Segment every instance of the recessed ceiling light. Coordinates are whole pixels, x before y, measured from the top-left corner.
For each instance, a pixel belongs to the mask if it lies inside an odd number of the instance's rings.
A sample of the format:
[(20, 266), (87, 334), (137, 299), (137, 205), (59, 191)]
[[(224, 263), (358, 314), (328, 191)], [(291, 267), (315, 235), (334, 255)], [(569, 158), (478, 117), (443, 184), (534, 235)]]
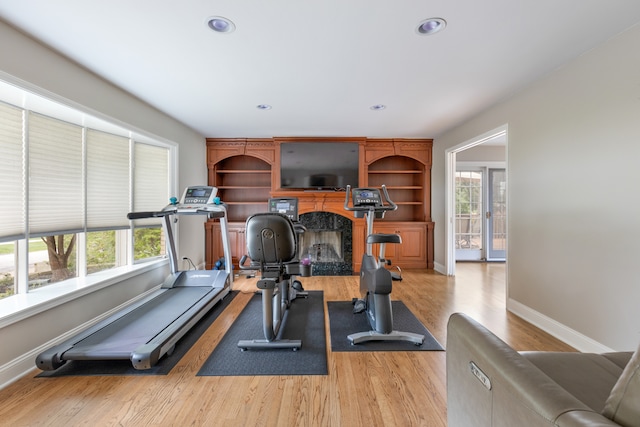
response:
[(265, 104), (260, 104), (255, 107), (261, 110), (269, 110), (273, 107), (271, 105)]
[(416, 29), (416, 32), (421, 35), (429, 35), (434, 34), (444, 29), (447, 24), (445, 20), (441, 18), (430, 18), (421, 22)]
[(371, 106), (370, 109), (375, 111), (382, 110), (386, 108), (386, 106), (382, 104), (378, 104)]
[(230, 20), (226, 18), (218, 16), (214, 16), (207, 19), (207, 24), (209, 28), (216, 32), (221, 33), (232, 33), (235, 29), (235, 24)]

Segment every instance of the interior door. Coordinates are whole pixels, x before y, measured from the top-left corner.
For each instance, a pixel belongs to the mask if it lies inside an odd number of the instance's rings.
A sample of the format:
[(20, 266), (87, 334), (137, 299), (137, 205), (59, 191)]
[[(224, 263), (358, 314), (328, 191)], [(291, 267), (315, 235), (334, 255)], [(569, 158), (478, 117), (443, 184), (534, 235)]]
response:
[(488, 169), (488, 186), (489, 192), (488, 209), (486, 214), (487, 220), (488, 237), (487, 252), (487, 260), (506, 260), (506, 245), (507, 233), (506, 222), (507, 214), (506, 210), (507, 206), (506, 173), (506, 169)]
[(484, 220), (483, 197), (483, 188), (484, 174), (482, 170), (460, 170), (456, 172), (456, 218), (455, 249), (457, 261), (478, 261), (483, 259), (483, 226)]

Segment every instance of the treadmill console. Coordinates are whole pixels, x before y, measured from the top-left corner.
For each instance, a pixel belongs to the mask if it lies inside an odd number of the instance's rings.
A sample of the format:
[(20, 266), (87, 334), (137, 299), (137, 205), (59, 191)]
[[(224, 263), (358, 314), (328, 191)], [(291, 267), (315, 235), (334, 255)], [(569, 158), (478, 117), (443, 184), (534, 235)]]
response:
[(299, 219), (298, 214), (298, 198), (270, 198), (269, 201), (269, 212), (274, 213), (280, 213), (286, 215), (293, 223), (298, 222)]
[(217, 194), (217, 188), (210, 186), (191, 186), (186, 188), (183, 194), (181, 202), (182, 205), (199, 205), (214, 204), (214, 199)]
[(381, 194), (379, 190), (375, 188), (356, 188), (352, 190), (353, 206), (355, 207), (370, 206), (379, 207), (383, 206), (382, 201)]
[(166, 207), (163, 211), (172, 211), (181, 214), (211, 212), (223, 211), (223, 209), (220, 205), (220, 200), (216, 197), (217, 193), (217, 188), (212, 186), (188, 186), (185, 190), (179, 202), (176, 198), (171, 198), (171, 204)]

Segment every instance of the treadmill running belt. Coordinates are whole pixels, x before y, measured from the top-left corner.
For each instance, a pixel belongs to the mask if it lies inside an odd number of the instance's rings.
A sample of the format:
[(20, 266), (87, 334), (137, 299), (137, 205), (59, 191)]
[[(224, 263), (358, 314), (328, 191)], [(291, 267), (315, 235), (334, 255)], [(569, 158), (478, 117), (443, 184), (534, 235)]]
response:
[(101, 360), (106, 358), (117, 359), (129, 359), (132, 352), (140, 346), (147, 343), (177, 319), (191, 307), (211, 292), (219, 292), (219, 288), (205, 287), (180, 287), (169, 289), (146, 303), (82, 340), (64, 353), (63, 359), (89, 360), (94, 359)]

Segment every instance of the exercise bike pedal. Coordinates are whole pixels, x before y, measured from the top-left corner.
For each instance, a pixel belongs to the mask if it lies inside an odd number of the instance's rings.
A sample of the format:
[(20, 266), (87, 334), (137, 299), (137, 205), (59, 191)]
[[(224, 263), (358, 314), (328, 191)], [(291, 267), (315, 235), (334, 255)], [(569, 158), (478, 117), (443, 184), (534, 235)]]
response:
[(366, 309), (366, 303), (363, 299), (353, 298), (352, 303), (354, 307), (353, 310), (353, 314), (358, 314), (364, 312)]
[(294, 280), (292, 286), (295, 290), (300, 292), (304, 292), (304, 289), (301, 282), (298, 280)]
[(399, 266), (396, 266), (397, 271), (398, 270), (397, 274), (396, 272), (390, 272), (391, 274), (392, 280), (397, 281), (402, 281), (402, 279), (401, 270)]

